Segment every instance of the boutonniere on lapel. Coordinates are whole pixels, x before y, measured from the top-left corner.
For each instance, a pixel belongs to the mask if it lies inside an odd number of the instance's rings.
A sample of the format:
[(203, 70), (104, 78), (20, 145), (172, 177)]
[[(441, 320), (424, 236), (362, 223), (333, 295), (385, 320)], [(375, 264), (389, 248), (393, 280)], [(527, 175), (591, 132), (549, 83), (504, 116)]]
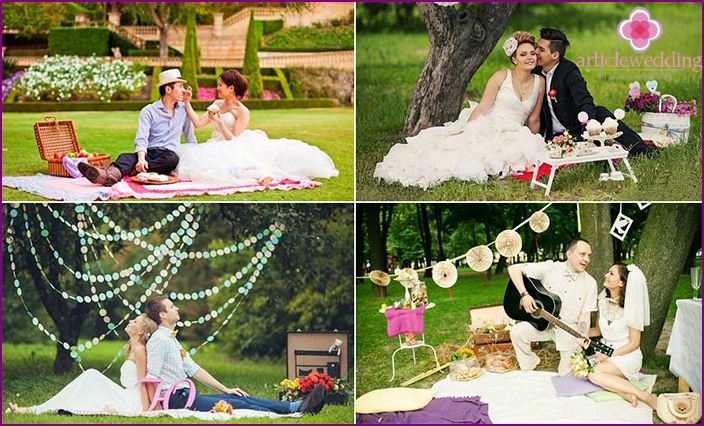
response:
[(557, 98), (556, 100), (557, 92), (555, 89), (551, 89), (548, 93), (548, 95), (553, 102), (557, 103)]
[(180, 354), (181, 352), (182, 359), (185, 359), (187, 355), (187, 353), (185, 349), (181, 349)]

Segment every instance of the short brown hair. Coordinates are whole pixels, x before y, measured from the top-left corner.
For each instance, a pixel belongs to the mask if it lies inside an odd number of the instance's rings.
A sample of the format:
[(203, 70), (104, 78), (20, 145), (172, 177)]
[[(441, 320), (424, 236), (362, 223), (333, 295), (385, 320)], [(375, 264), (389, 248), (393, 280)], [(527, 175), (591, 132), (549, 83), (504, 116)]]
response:
[(148, 317), (156, 323), (161, 324), (160, 313), (166, 311), (166, 307), (165, 307), (163, 302), (167, 299), (167, 295), (162, 295), (151, 299), (146, 303), (145, 308), (145, 312)]
[(574, 249), (576, 245), (580, 242), (583, 242), (591, 246), (591, 244), (586, 240), (582, 238), (576, 237), (578, 238), (574, 238), (567, 244), (566, 251), (570, 251)]
[(227, 86), (233, 86), (234, 88), (235, 95), (238, 99), (242, 99), (246, 94), (248, 90), (249, 86), (248, 82), (237, 70), (231, 69), (227, 70), (220, 74), (219, 79)]

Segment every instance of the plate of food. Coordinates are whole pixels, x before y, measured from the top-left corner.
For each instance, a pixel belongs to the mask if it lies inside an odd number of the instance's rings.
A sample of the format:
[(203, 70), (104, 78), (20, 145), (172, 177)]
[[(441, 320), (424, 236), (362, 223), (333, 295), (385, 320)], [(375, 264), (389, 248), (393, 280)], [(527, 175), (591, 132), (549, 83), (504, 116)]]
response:
[(488, 371), (498, 373), (502, 373), (514, 370), (515, 366), (510, 356), (500, 352), (493, 352), (486, 355), (485, 365), (485, 369)]
[(596, 146), (593, 143), (589, 142), (580, 142), (579, 144), (578, 142), (575, 150), (577, 156), (585, 156), (593, 154), (595, 151)]
[(140, 173), (132, 177), (132, 181), (135, 182), (146, 185), (155, 185), (172, 184), (180, 181), (178, 178), (174, 176), (160, 174), (152, 172), (147, 173)]
[(478, 367), (472, 367), (468, 369), (460, 369), (456, 370), (450, 374), (451, 380), (456, 381), (465, 381), (473, 379), (479, 376), (483, 373), (482, 369)]
[(583, 139), (590, 140), (602, 142), (620, 137), (623, 133), (619, 131), (616, 132), (610, 135), (605, 133), (604, 131), (596, 135), (590, 135), (585, 131), (582, 135)]

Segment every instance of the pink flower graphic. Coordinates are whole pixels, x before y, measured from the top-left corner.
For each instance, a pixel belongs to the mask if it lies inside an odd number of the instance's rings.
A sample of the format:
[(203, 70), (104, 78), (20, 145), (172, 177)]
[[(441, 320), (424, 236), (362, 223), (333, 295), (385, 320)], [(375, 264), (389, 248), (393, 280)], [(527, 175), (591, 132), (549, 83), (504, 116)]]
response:
[(621, 21), (617, 31), (620, 37), (625, 40), (629, 41), (632, 50), (639, 53), (649, 50), (650, 42), (658, 38), (662, 35), (662, 25), (656, 20), (652, 20), (647, 9), (640, 7), (636, 7), (630, 14), (629, 19)]

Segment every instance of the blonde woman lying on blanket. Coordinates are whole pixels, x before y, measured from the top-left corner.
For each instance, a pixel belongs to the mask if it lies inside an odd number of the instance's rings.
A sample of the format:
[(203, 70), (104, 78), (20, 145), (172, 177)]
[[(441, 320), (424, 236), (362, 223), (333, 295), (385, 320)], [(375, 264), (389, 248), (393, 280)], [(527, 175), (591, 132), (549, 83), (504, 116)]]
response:
[[(641, 331), (650, 324), (649, 300), (645, 277), (639, 268), (634, 265), (627, 266), (616, 262), (605, 275), (604, 288), (597, 299), (599, 307), (596, 326), (588, 330), (588, 337), (602, 336), (602, 340), (615, 349), (611, 357), (598, 353), (593, 356), (595, 360), (594, 372), (589, 374), (588, 379), (603, 388), (617, 393), (634, 407), (638, 406), (638, 400), (645, 401), (654, 411), (657, 407), (657, 396), (642, 390), (627, 381), (637, 379), (642, 363), (642, 354), (640, 348)], [(578, 343), (585, 348), (589, 345), (584, 338), (579, 338)]]
[(299, 140), (285, 139), (270, 139), (262, 130), (246, 130), (251, 113), (241, 101), (248, 89), (248, 82), (237, 70), (227, 70), (219, 76), (217, 90), (220, 99), (215, 101), (202, 116), (198, 117), (190, 103), (192, 92), (189, 86), (184, 98), (187, 113), (195, 128), (200, 128), (213, 121), (215, 128), (211, 138), (205, 143), (191, 146), (181, 145), (177, 151), (180, 161), (175, 173), (179, 178), (201, 182), (230, 185), (267, 184), (275, 180), (288, 179), (299, 180), (337, 177), (338, 173), (331, 158), (319, 148), (307, 144)]
[(491, 176), (506, 177), (510, 172), (531, 170), (537, 162), (537, 155), (544, 150), (545, 143), (543, 137), (538, 134), (540, 129), (540, 113), (544, 95), (545, 82), (543, 78), (530, 72), (536, 66), (535, 37), (526, 32), (517, 31), (502, 44), (504, 52), (515, 67), (498, 71), (489, 79), (479, 104), (471, 101), (471, 107), (462, 111), (456, 121), (441, 126), (424, 129), (415, 136), (407, 138), (406, 143), (396, 144), (376, 167), (374, 177), (392, 182), (398, 182), (405, 186), (417, 186), (426, 189), (451, 179), (457, 179), (483, 183)]
[(127, 357), (120, 370), (122, 387), (96, 370), (92, 369), (87, 370), (71, 382), (52, 398), (42, 404), (29, 407), (19, 407), (13, 403), (9, 403), (10, 410), (16, 413), (29, 413), (38, 414), (62, 410), (77, 414), (123, 414), (138, 413), (147, 410), (151, 402), (152, 389), (148, 389), (145, 385), (136, 386), (137, 382), (146, 376), (146, 343), (152, 333), (156, 331), (158, 327), (154, 321), (148, 318), (145, 313), (129, 321), (125, 329), (130, 338), (125, 352)]

